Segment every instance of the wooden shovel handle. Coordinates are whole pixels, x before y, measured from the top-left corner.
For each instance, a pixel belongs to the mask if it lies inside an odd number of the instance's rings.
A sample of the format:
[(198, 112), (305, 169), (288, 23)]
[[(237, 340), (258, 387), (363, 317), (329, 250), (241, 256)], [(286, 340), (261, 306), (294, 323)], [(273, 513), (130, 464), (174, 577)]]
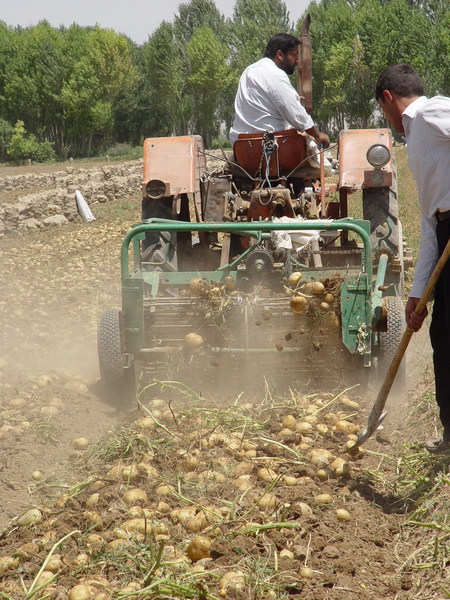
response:
[[(359, 446), (371, 436), (377, 428), (389, 393), (410, 340), (414, 331), (411, 327), (407, 327), (400, 341), (399, 345), (390, 365), (376, 399), (369, 415), (367, 429), (361, 434), (353, 447), (348, 450), (351, 454), (356, 452)], [(435, 267), (432, 273), (424, 291), (415, 309), (416, 313), (421, 314), (425, 308), (428, 300), (446, 263), (450, 256), (450, 238), (444, 250)]]

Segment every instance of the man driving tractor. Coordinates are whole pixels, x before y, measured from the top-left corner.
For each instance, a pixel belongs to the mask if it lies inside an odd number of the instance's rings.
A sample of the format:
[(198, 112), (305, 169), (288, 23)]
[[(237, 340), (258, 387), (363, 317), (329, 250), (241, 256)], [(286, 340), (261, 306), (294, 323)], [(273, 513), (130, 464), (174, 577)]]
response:
[(293, 73), (299, 61), (299, 39), (289, 34), (280, 33), (273, 36), (267, 44), (263, 58), (246, 68), (240, 79), (235, 101), (235, 118), (229, 134), (232, 145), (237, 140), (240, 134), (274, 132), (292, 129), (307, 133), (314, 138), (318, 146), (322, 145), (326, 148), (330, 143), (328, 135), (319, 131), (301, 103), (301, 99), (299, 95), (291, 84), (288, 76)]

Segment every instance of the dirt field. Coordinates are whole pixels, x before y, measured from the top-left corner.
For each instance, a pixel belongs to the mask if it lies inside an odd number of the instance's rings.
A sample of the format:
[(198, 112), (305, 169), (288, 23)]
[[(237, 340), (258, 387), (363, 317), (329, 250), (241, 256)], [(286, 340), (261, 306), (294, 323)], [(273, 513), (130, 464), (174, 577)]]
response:
[(356, 388), (304, 395), (301, 389), (282, 397), (263, 389), (260, 396), (221, 403), (219, 396), (205, 401), (191, 392), (183, 396), (172, 389), (130, 408), (115, 409), (97, 391), (96, 321), (101, 310), (119, 306), (119, 252), (122, 236), (139, 215), (139, 196), (112, 205), (92, 206), (98, 221), (0, 239), (1, 272), (0, 325), (0, 596), (7, 599), (106, 600), (131, 598), (266, 599), (338, 600), (450, 598), (445, 580), (449, 572), (446, 544), (450, 531), (429, 518), (436, 531), (431, 541), (410, 523), (428, 520), (420, 501), (427, 498), (436, 514), (449, 508), (444, 497), (431, 495), (437, 484), (444, 485), (448, 466), (431, 460), (416, 446), (435, 426), (430, 377), (430, 354), (425, 334), (416, 339), (409, 356), (410, 371), (408, 405), (392, 400), (386, 428), (367, 444), (366, 452), (353, 460), (344, 452), (345, 443), (364, 427), (371, 398), (361, 398)]

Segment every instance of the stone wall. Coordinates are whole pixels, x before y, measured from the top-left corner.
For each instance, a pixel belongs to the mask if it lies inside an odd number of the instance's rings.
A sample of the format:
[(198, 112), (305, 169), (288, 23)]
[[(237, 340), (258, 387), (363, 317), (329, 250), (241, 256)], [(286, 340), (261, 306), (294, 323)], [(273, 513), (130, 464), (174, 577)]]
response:
[(37, 229), (49, 226), (62, 225), (79, 219), (74, 191), (79, 190), (89, 205), (121, 199), (140, 194), (142, 177), (142, 159), (95, 168), (84, 169), (71, 166), (63, 170), (50, 173), (35, 174), (31, 173), (0, 178), (0, 200), (3, 193), (10, 197), (12, 193), (17, 198), (0, 203), (0, 237), (9, 232), (19, 229)]

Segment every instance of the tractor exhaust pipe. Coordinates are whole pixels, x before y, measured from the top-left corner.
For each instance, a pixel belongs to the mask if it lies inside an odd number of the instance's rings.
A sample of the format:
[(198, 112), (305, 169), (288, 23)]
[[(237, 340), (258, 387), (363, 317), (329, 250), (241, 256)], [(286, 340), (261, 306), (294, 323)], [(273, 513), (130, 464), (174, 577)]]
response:
[(297, 68), (297, 90), (299, 94), (303, 99), (303, 104), (308, 114), (311, 114), (312, 110), (312, 46), (309, 34), (309, 29), (311, 21), (310, 15), (308, 14), (303, 22), (301, 32), (300, 59)]

